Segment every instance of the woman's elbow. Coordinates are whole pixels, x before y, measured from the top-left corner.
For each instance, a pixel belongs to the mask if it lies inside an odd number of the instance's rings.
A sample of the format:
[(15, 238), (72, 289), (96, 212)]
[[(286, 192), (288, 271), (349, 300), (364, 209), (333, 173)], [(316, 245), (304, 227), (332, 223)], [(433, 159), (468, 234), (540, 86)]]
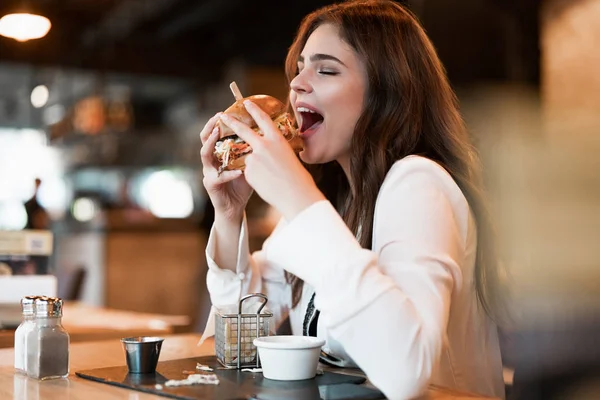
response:
[(438, 355), (437, 346), (423, 346), (411, 357), (404, 358), (399, 357), (397, 362), (391, 362), (396, 366), (391, 368), (395, 373), (388, 373), (378, 376), (369, 377), (370, 381), (390, 399), (412, 399), (417, 398), (425, 394), (431, 381), (434, 369), (438, 359)]
[(426, 393), (431, 378), (431, 374), (423, 373), (410, 373), (403, 376), (398, 376), (392, 379), (386, 379), (379, 382), (372, 380), (371, 381), (388, 399), (395, 400), (413, 399), (422, 396)]

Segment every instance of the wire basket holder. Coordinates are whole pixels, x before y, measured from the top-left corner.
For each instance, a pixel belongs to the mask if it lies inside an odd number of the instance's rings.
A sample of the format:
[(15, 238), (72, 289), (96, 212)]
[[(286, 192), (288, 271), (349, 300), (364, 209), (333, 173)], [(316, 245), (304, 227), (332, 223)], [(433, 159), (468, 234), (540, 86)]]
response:
[[(224, 367), (240, 369), (246, 367), (260, 367), (260, 361), (256, 347), (252, 342), (256, 337), (269, 336), (269, 328), (271, 317), (274, 315), (270, 312), (262, 312), (268, 300), (264, 294), (260, 293), (254, 293), (242, 297), (239, 302), (237, 314), (225, 314), (217, 311), (215, 315), (216, 320), (215, 343), (217, 359)], [(254, 297), (261, 299), (262, 303), (257, 310), (255, 314), (246, 313), (242, 313), (244, 301)]]

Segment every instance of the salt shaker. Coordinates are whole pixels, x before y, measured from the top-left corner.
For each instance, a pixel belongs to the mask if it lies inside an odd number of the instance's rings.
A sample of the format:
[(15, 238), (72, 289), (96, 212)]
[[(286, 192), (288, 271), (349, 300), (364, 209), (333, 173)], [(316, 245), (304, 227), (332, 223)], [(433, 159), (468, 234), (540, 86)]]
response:
[(35, 299), (35, 322), (34, 327), (28, 335), (27, 342), (27, 375), (31, 378), (42, 380), (68, 377), (69, 371), (69, 336), (61, 324), (63, 303), (61, 299), (46, 297)]
[(26, 296), (21, 301), (23, 320), (15, 332), (14, 339), (14, 367), (17, 373), (27, 374), (27, 341), (28, 335), (33, 329), (35, 325), (34, 321), (35, 301), (39, 296)]

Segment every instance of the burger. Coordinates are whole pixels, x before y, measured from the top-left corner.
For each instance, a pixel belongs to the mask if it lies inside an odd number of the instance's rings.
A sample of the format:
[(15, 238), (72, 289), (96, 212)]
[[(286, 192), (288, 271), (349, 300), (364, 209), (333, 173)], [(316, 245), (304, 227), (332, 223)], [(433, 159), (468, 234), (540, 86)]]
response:
[[(252, 117), (247, 111), (243, 103), (246, 100), (250, 100), (268, 114), (286, 140), (295, 152), (298, 153), (303, 149), (303, 144), (302, 140), (293, 124), (292, 120), (283, 103), (274, 97), (266, 95), (255, 95), (236, 101), (234, 104), (224, 111), (224, 113), (246, 124), (256, 132), (262, 136), (263, 134)], [(219, 173), (225, 170), (243, 170), (245, 167), (245, 157), (252, 152), (251, 146), (233, 132), (233, 130), (219, 120), (216, 125), (219, 131), (219, 135), (220, 139), (216, 142), (214, 153), (220, 164)]]

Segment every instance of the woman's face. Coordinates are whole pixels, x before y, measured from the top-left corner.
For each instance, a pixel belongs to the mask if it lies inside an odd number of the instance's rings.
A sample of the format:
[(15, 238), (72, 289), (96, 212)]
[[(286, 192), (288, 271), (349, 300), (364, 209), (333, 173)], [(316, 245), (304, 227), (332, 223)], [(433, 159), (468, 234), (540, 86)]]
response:
[(362, 113), (364, 100), (367, 88), (367, 77), (364, 64), (355, 51), (340, 38), (337, 27), (330, 24), (323, 24), (311, 34), (302, 51), (298, 61), (298, 73), (291, 83), (290, 99), (304, 143), (304, 149), (300, 154), (302, 161), (311, 164), (324, 163), (336, 160), (345, 168), (349, 165), (350, 144), (356, 123)]

